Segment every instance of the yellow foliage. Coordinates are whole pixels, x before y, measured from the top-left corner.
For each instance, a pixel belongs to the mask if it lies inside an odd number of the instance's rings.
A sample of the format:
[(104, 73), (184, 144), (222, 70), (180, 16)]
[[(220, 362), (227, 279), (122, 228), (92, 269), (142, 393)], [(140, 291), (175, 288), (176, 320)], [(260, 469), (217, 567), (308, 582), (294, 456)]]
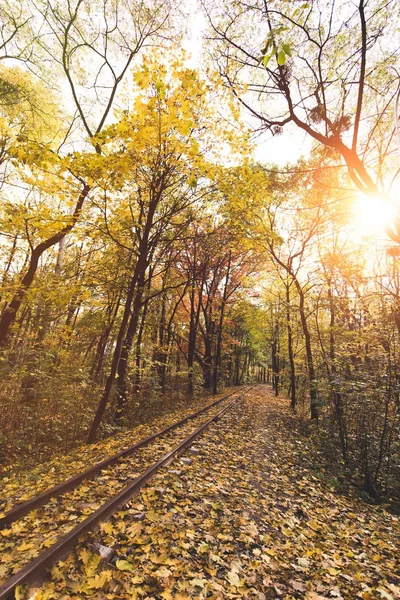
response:
[(45, 87), (43, 83), (36, 81), (30, 73), (15, 66), (8, 68), (0, 64), (0, 139), (8, 138), (15, 142), (23, 142), (16, 151), (16, 156), (23, 156), (25, 146), (30, 143), (50, 144), (60, 138), (63, 128), (59, 106), (51, 91)]

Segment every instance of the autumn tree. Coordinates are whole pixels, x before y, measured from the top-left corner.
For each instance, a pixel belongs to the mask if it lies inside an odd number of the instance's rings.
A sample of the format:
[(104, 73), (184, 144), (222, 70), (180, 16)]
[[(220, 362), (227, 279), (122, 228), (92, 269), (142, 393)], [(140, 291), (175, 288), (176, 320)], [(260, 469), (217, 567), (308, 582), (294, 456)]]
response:
[(252, 298), (245, 294), (241, 294), (230, 308), (226, 324), (225, 355), (224, 366), (228, 382), (235, 385), (239, 385), (250, 379), (251, 368), (253, 367), (253, 377), (261, 383), (267, 383), (268, 369), (271, 358), (271, 350), (269, 336), (270, 321), (268, 313), (269, 304), (267, 308), (261, 295), (253, 291)]
[[(168, 3), (156, 1), (144, 10), (130, 2), (119, 2), (113, 5), (102, 1), (88, 5), (81, 0), (69, 4), (43, 1), (36, 3), (27, 0), (20, 6), (7, 5), (3, 12), (5, 20), (2, 30), (3, 39), (0, 58), (6, 62), (14, 58), (25, 61), (29, 67), (41, 80), (48, 89), (69, 90), (69, 99), (66, 108), (74, 111), (67, 126), (63, 142), (57, 150), (62, 156), (69, 144), (84, 146), (100, 154), (101, 148), (95, 138), (103, 129), (112, 112), (120, 85), (136, 57), (146, 45), (159, 43), (160, 37), (166, 38), (166, 29), (171, 27), (172, 8)], [(77, 175), (70, 163), (69, 169), (75, 178), (77, 190), (75, 200), (60, 226), (42, 235), (29, 249), (29, 259), (24, 271), (18, 275), (18, 285), (0, 319), (0, 345), (6, 345), (9, 330), (15, 321), (18, 311), (35, 276), (40, 258), (46, 250), (61, 242), (66, 235), (71, 232), (80, 217), (85, 202), (91, 189), (91, 183)], [(52, 62), (50, 72), (45, 68), (50, 57)], [(40, 22), (40, 37), (35, 33)]]
[[(121, 120), (96, 138), (103, 151), (97, 154), (97, 172), (104, 182), (102, 213), (106, 220), (104, 226), (116, 242), (128, 249), (130, 270), (123, 313), (110, 371), (105, 388), (88, 440), (93, 441), (110, 397), (116, 375), (118, 374), (119, 410), (122, 411), (126, 400), (126, 372), (128, 359), (138, 327), (140, 313), (147, 293), (151, 295), (151, 286), (146, 290), (150, 275), (155, 278), (159, 269), (164, 270), (163, 262), (168, 251), (173, 253), (174, 240), (184, 234), (192, 219), (193, 210), (197, 211), (212, 193), (213, 187), (205, 176), (212, 167), (204, 158), (203, 153), (207, 150), (211, 132), (217, 136), (220, 129), (221, 142), (227, 139), (207, 104), (212, 85), (200, 80), (195, 71), (174, 64), (170, 70), (150, 59), (134, 76), (139, 91), (135, 101), (136, 111), (122, 116)], [(118, 212), (122, 207), (120, 199), (125, 195), (125, 215), (109, 214), (110, 207), (109, 190), (118, 200)], [(92, 169), (94, 165), (90, 161), (87, 168)]]
[(217, 393), (222, 356), (223, 335), (227, 310), (245, 284), (246, 279), (255, 267), (247, 251), (238, 247), (238, 241), (224, 225), (220, 224), (211, 229), (207, 228), (196, 229), (193, 244), (186, 253), (184, 265), (190, 282), (190, 290), (186, 303), (189, 319), (188, 337), (185, 341), (189, 374), (188, 387), (189, 394), (193, 394), (193, 364), (195, 359), (200, 366), (203, 374), (204, 387)]
[[(215, 62), (226, 84), (247, 111), (257, 119), (259, 131), (270, 131), (274, 136), (291, 126), (302, 130), (330, 154), (341, 157), (355, 186), (363, 193), (375, 196), (389, 191), (398, 172), (390, 157), (396, 149), (393, 122), (393, 106), (398, 84), (397, 62), (399, 49), (393, 41), (399, 8), (393, 0), (366, 2), (362, 0), (353, 6), (335, 0), (306, 3), (283, 3), (277, 0), (248, 4), (242, 2), (232, 3), (222, 1), (216, 4), (203, 3), (210, 26), (209, 35)], [(393, 222), (388, 232), (397, 242), (400, 238)]]

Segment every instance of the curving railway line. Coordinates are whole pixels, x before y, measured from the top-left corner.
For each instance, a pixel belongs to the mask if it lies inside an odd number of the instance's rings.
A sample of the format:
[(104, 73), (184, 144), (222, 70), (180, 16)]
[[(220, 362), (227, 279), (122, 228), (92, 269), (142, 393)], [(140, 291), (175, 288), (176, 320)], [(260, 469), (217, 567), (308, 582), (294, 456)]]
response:
[[(4, 539), (10, 561), (6, 563), (6, 574), (0, 580), (0, 600), (14, 598), (16, 587), (41, 578), (46, 570), (56, 561), (73, 548), (80, 536), (94, 529), (98, 523), (117, 510), (141, 489), (162, 468), (167, 466), (187, 449), (213, 423), (217, 421), (242, 398), (244, 394), (257, 386), (253, 386), (226, 395), (192, 414), (147, 437), (135, 444), (107, 458), (7, 511), (0, 520), (0, 535)], [(209, 413), (204, 421), (203, 413)]]

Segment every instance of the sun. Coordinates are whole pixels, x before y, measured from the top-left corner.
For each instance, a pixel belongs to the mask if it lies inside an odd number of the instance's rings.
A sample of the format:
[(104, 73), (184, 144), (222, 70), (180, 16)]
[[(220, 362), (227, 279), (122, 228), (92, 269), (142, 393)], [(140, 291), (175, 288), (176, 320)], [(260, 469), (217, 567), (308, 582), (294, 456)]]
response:
[(398, 213), (398, 209), (393, 202), (382, 197), (371, 197), (359, 194), (356, 199), (353, 206), (354, 215), (353, 219), (353, 223), (361, 234), (366, 236), (382, 234), (386, 228), (394, 222)]

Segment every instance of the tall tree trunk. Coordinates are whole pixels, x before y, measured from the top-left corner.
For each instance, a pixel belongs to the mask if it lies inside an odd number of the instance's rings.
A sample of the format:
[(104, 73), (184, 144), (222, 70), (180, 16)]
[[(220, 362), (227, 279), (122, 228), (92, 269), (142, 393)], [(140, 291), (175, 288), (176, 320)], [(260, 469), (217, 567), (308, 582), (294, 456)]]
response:
[(248, 353), (246, 352), (243, 363), (241, 373), (239, 377), (239, 385), (243, 383), (247, 378), (248, 375), (249, 359)]
[(105, 409), (108, 403), (118, 367), (121, 352), (130, 315), (130, 311), (137, 283), (137, 277), (134, 275), (131, 280), (125, 304), (124, 311), (115, 346), (113, 356), (110, 372), (107, 378), (103, 394), (99, 404), (89, 432), (88, 443), (93, 443), (96, 439), (97, 432), (103, 417)]
[(204, 278), (203, 276), (198, 294), (197, 307), (195, 301), (195, 293), (194, 286), (191, 292), (191, 307), (190, 324), (188, 348), (188, 356), (187, 360), (188, 364), (188, 395), (192, 397), (194, 390), (194, 373), (193, 373), (195, 353), (196, 349), (197, 334), (200, 316), (201, 302), (204, 286)]
[[(183, 290), (179, 296), (171, 313), (169, 317), (168, 322), (166, 326), (166, 348), (165, 361), (163, 369), (161, 375), (161, 379), (160, 383), (163, 395), (165, 392), (166, 380), (168, 363), (170, 362), (174, 339), (174, 330), (173, 325), (176, 312), (184, 297), (186, 293), (189, 284), (188, 280), (184, 285)], [(176, 371), (179, 372), (180, 364), (180, 358), (179, 349), (177, 349), (176, 362)]]
[(310, 406), (311, 418), (316, 420), (318, 422), (319, 415), (318, 402), (318, 397), (316, 375), (315, 371), (310, 329), (309, 330), (305, 307), (305, 296), (304, 291), (296, 277), (292, 277), (299, 295), (299, 306), (300, 318), (304, 335), (309, 382), (310, 394)]
[(149, 304), (149, 297), (147, 296), (143, 303), (142, 317), (141, 318), (135, 345), (135, 368), (133, 380), (133, 391), (136, 395), (140, 391), (141, 379), (141, 348), (143, 336)]
[(336, 354), (335, 347), (335, 336), (334, 332), (335, 322), (335, 309), (334, 300), (332, 292), (332, 285), (330, 280), (328, 280), (328, 293), (330, 316), (329, 339), (329, 347), (330, 367), (328, 375), (330, 381), (331, 387), (336, 419), (338, 424), (339, 438), (343, 458), (346, 464), (348, 459), (347, 452), (347, 434), (343, 406), (343, 401), (341, 392), (337, 380)]
[[(126, 335), (121, 352), (120, 358), (117, 371), (118, 376), (117, 385), (117, 403), (114, 418), (114, 422), (119, 422), (122, 418), (124, 414), (127, 398), (127, 385), (128, 363), (129, 355), (133, 344), (133, 340), (138, 328), (140, 314), (143, 304), (143, 300), (145, 280), (145, 274), (147, 266), (147, 249), (146, 252), (146, 257), (141, 263), (140, 271), (138, 275), (137, 289), (135, 295), (132, 312), (129, 323)], [(151, 284), (151, 273), (149, 273), (149, 279), (148, 288)]]
[(295, 411), (297, 398), (296, 397), (296, 380), (295, 365), (293, 347), (293, 339), (291, 317), (290, 289), (290, 285), (288, 281), (285, 282), (286, 294), (286, 322), (287, 332), (288, 350), (288, 354), (290, 369), (290, 387), (291, 407)]
[(167, 358), (167, 353), (165, 348), (166, 340), (166, 299), (165, 294), (162, 294), (161, 303), (161, 309), (158, 330), (159, 331), (158, 336), (157, 370), (160, 388), (161, 388), (161, 394), (164, 395), (165, 391), (166, 364)]
[(201, 298), (204, 278), (202, 278), (201, 284), (201, 288), (198, 295), (198, 299), (197, 308), (195, 303), (196, 293), (197, 269), (197, 253), (196, 238), (195, 240), (193, 262), (193, 267), (191, 276), (192, 280), (190, 294), (190, 312), (189, 333), (187, 358), (188, 368), (188, 395), (193, 397), (194, 389), (193, 372), (195, 352), (197, 332), (198, 322), (200, 311)]
[(212, 312), (212, 306), (210, 306), (208, 315), (203, 306), (204, 327), (201, 327), (202, 334), (204, 345), (204, 356), (201, 364), (203, 373), (203, 386), (207, 391), (212, 389), (213, 358), (214, 327), (214, 324)]
[(206, 356), (205, 356), (202, 364), (203, 376), (203, 387), (207, 390), (211, 390), (212, 388), (212, 357), (210, 353), (206, 351)]
[(278, 342), (275, 336), (275, 330), (274, 332), (274, 337), (271, 344), (271, 351), (272, 373), (272, 383), (273, 389), (276, 397), (279, 393), (279, 367), (278, 346)]
[(237, 387), (240, 383), (240, 356), (239, 351), (236, 347), (235, 352), (235, 372), (234, 383)]
[(125, 339), (124, 339), (117, 370), (118, 377), (117, 382), (117, 398), (116, 409), (114, 415), (114, 422), (119, 423), (124, 415), (127, 400), (128, 388), (127, 384), (128, 364), (129, 355), (132, 347), (134, 337), (136, 333), (139, 321), (139, 316), (142, 303), (142, 298), (143, 294), (139, 288), (136, 293), (133, 310), (130, 319)]
[[(64, 265), (67, 243), (67, 237), (66, 235), (60, 239), (59, 244), (56, 263), (55, 267), (55, 271), (56, 275), (60, 276)], [(82, 243), (81, 250), (83, 245)]]
[[(145, 219), (145, 224), (139, 246), (137, 258), (133, 276), (130, 283), (129, 287), (122, 320), (115, 347), (109, 376), (108, 376), (103, 394), (98, 406), (88, 437), (88, 443), (94, 442), (107, 405), (110, 398), (112, 389), (118, 369), (126, 333), (130, 319), (132, 303), (135, 297), (135, 305), (140, 309), (143, 294), (144, 276), (148, 265), (149, 243), (149, 238), (156, 208), (161, 197), (161, 193), (158, 189), (151, 198)], [(138, 313), (134, 311), (132, 317), (131, 329), (135, 329), (137, 325)], [(141, 285), (137, 286), (140, 281)]]
[(213, 371), (213, 394), (217, 394), (218, 386), (219, 371), (221, 362), (221, 354), (222, 342), (223, 326), (225, 311), (226, 304), (228, 296), (228, 284), (230, 279), (231, 263), (232, 255), (231, 250), (229, 253), (227, 266), (223, 294), (220, 309), (220, 316), (218, 326), (218, 330), (216, 347), (214, 364)]
[(97, 380), (99, 377), (102, 370), (105, 353), (109, 338), (119, 310), (121, 299), (121, 295), (120, 293), (114, 307), (110, 305), (107, 309), (108, 314), (110, 315), (108, 322), (100, 336), (97, 346), (94, 360), (89, 374), (92, 379)]

